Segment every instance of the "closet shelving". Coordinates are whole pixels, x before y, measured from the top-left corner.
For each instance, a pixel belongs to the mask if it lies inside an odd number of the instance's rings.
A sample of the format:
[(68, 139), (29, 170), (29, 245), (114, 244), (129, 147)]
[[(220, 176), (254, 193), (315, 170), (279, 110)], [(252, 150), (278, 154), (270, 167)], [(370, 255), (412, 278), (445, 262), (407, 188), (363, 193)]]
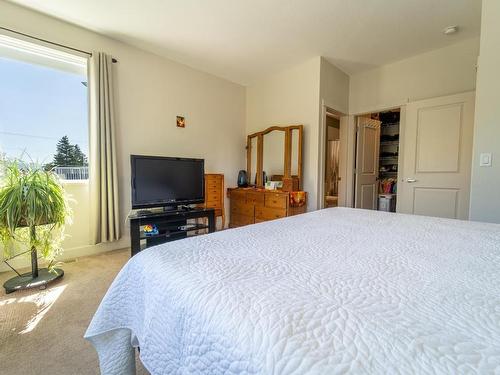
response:
[[(382, 122), (381, 127), (380, 152), (379, 157), (379, 177), (382, 179), (386, 177), (393, 177), (397, 176), (397, 172), (399, 155), (399, 115), (387, 116), (388, 118), (393, 117), (390, 122), (384, 121), (384, 114), (380, 113), (380, 118)], [(394, 121), (394, 117), (398, 119), (398, 121)]]
[(399, 158), (399, 135), (400, 131), (399, 116), (399, 112), (387, 112), (378, 114), (381, 122), (380, 142), (379, 161), (379, 181), (380, 183), (379, 196), (388, 197), (392, 197), (389, 211), (395, 211), (395, 205), (397, 190), (398, 164)]

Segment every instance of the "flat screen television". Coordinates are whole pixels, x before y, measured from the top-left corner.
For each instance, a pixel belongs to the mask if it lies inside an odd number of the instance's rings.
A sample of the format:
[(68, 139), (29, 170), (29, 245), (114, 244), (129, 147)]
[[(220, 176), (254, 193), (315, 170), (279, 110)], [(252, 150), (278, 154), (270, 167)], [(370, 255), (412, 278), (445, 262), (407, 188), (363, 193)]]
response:
[(131, 155), (132, 197), (132, 209), (159, 207), (174, 207), (181, 205), (200, 203), (204, 202), (204, 159), (150, 156)]

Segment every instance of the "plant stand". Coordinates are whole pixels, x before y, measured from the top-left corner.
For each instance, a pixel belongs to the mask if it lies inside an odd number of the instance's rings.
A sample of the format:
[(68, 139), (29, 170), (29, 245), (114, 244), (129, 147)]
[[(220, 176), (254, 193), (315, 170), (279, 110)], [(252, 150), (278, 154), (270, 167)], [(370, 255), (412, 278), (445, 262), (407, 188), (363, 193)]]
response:
[(45, 289), (47, 284), (56, 280), (60, 278), (64, 275), (64, 270), (57, 268), (53, 268), (51, 272), (47, 268), (38, 269), (38, 276), (33, 278), (32, 272), (27, 273), (16, 276), (6, 281), (3, 285), (7, 294), (11, 293), (15, 291), (24, 289), (35, 288)]
[[(57, 268), (53, 268), (50, 270), (47, 268), (38, 269), (38, 256), (36, 247), (33, 247), (27, 251), (31, 252), (31, 272), (20, 274), (11, 266), (5, 260), (4, 262), (15, 271), (18, 275), (6, 281), (3, 285), (7, 294), (20, 290), (32, 288), (36, 288), (45, 289), (46, 285), (60, 278), (64, 275), (64, 270)], [(32, 240), (36, 238), (36, 230), (34, 226), (30, 227), (30, 232)]]

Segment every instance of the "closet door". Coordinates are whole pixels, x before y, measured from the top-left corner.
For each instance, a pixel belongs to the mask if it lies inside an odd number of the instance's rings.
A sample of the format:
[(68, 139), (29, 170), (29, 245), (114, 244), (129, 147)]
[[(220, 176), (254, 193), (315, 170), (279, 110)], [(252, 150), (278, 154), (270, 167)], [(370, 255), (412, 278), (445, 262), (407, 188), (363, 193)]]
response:
[(403, 155), (403, 171), (399, 174), (400, 178), (398, 188), (399, 212), (449, 218), (464, 219), (468, 218), (474, 113), (474, 92), (460, 94), (409, 103), (406, 108), (406, 119), (404, 132)]
[(378, 185), (379, 152), (380, 142), (380, 121), (374, 120), (368, 118), (358, 117), (357, 132), (356, 170), (355, 175), (355, 207), (358, 208), (377, 210)]

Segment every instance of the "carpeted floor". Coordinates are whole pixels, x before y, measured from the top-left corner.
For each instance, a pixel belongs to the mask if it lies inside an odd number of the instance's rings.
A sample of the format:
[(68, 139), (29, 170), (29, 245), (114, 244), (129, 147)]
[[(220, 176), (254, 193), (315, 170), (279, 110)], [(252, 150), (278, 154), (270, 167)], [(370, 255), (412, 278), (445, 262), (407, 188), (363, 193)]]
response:
[[(81, 258), (63, 265), (65, 276), (45, 290), (27, 290), (6, 295), (2, 287), (0, 294), (0, 373), (12, 375), (51, 374), (99, 374), (98, 360), (97, 355), (90, 343), (83, 339), (83, 335), (104, 294), (117, 273), (129, 258), (129, 250), (120, 250), (99, 255)], [(10, 272), (0, 274), (0, 285), (15, 274)], [(137, 374), (148, 374), (137, 359)]]

